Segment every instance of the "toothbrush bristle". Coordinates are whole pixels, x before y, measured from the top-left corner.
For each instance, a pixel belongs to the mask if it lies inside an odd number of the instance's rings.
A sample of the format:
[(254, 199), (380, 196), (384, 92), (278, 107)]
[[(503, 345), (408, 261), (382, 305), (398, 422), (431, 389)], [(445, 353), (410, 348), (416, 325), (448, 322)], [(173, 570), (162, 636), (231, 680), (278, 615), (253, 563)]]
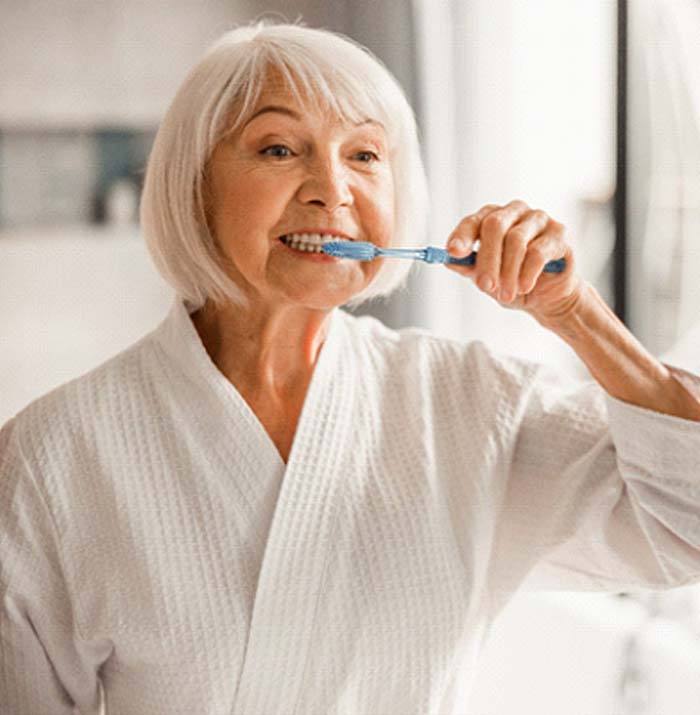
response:
[(328, 241), (322, 245), (322, 251), (327, 254), (332, 256), (357, 260), (372, 260), (376, 255), (376, 250), (374, 245), (368, 242), (350, 241), (344, 241)]

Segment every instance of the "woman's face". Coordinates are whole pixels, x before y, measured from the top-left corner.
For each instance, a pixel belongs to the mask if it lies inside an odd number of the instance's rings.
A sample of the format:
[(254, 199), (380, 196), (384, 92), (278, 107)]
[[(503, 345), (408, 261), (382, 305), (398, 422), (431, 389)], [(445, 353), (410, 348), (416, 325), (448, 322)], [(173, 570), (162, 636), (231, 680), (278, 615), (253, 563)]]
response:
[(295, 250), (279, 239), (290, 234), (338, 232), (353, 239), (389, 246), (394, 228), (394, 192), (385, 131), (379, 123), (347, 124), (322, 112), (318, 103), (305, 107), (296, 102), (293, 95), (279, 82), (269, 81), (247, 123), (217, 144), (208, 166), (207, 220), (221, 249), (231, 262), (230, 274), (254, 306), (290, 304), (325, 310), (344, 303), (367, 286), (381, 266), (381, 259), (366, 262), (333, 258), (324, 254)]

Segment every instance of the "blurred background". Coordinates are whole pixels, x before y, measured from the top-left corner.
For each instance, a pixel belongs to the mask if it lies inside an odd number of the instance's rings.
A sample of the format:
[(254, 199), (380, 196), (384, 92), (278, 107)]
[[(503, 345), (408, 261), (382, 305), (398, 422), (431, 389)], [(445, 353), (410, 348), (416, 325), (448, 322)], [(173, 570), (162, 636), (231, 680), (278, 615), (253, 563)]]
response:
[[(166, 314), (173, 296), (151, 265), (137, 226), (139, 194), (149, 150), (161, 118), (183, 77), (212, 41), (234, 25), (267, 16), (340, 31), (374, 51), (398, 77), (417, 113), (432, 196), (431, 233), (416, 240), (441, 246), (460, 218), (484, 205), (518, 198), (546, 211), (569, 228), (582, 275), (594, 285), (645, 346), (666, 361), (700, 374), (700, 77), (700, 0), (588, 0), (584, 4), (551, 0), (297, 0), (0, 0), (0, 424), (41, 394), (99, 364), (152, 329)], [(471, 715), (697, 713), (700, 694), (700, 590), (688, 587), (663, 594), (524, 594), (515, 598), (498, 622), (485, 652)], [(395, 328), (414, 324), (460, 340), (482, 339), (500, 351), (553, 364), (576, 380), (591, 379), (573, 351), (526, 315), (501, 308), (451, 271), (421, 264), (400, 296), (362, 307)]]

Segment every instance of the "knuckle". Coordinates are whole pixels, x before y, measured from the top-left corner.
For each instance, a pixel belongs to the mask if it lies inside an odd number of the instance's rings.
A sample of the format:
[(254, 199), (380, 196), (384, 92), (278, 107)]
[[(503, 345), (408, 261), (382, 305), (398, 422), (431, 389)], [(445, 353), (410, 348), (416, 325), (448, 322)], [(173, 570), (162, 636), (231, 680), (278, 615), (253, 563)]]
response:
[(514, 199), (514, 200), (510, 202), (509, 206), (510, 206), (516, 209), (524, 210), (528, 210), (529, 208), (528, 204), (525, 202), (519, 199)]
[(479, 218), (475, 215), (470, 215), (465, 217), (459, 222), (458, 226), (459, 228), (470, 229), (475, 225), (479, 224)]
[(539, 262), (545, 262), (547, 255), (544, 247), (540, 244), (533, 244), (529, 250), (530, 254)]
[(550, 220), (548, 215), (544, 210), (538, 209), (533, 211), (532, 215), (534, 220), (544, 225), (546, 225)]
[(566, 226), (563, 224), (548, 217), (549, 222), (553, 230), (560, 236), (566, 234)]
[(478, 213), (480, 213), (486, 211), (490, 211), (495, 210), (501, 208), (500, 206), (495, 204), (490, 203), (483, 205), (480, 209)]
[(501, 231), (504, 227), (504, 217), (499, 213), (491, 213), (483, 220), (482, 225), (484, 229), (490, 232), (497, 232)]
[(527, 244), (527, 238), (526, 231), (521, 227), (516, 227), (509, 230), (506, 235), (505, 239), (507, 243), (517, 246), (522, 246)]

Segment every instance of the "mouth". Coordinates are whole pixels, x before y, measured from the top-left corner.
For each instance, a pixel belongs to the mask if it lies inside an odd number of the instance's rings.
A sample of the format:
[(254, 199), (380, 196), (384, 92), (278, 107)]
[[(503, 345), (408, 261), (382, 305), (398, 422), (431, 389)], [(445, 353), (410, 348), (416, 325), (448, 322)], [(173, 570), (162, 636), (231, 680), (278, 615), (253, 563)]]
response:
[(325, 255), (322, 250), (322, 246), (326, 243), (333, 241), (344, 240), (355, 240), (345, 236), (330, 234), (308, 233), (298, 233), (279, 236), (279, 239), (283, 244), (294, 250), (302, 252), (320, 254)]

